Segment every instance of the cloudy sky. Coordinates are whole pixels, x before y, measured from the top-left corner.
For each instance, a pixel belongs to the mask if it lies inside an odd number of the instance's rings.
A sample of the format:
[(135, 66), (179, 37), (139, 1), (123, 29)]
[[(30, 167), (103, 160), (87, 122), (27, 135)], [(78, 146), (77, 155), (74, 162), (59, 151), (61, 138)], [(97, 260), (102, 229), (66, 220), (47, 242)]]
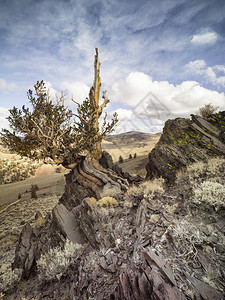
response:
[(225, 0), (99, 0), (38, 0), (0, 0), (0, 128), (8, 125), (5, 119), (8, 113), (8, 109), (14, 106), (20, 107), (24, 104), (28, 105), (26, 93), (38, 80), (45, 80), (53, 98), (56, 92), (64, 91), (67, 96), (67, 105), (75, 109), (70, 100), (72, 95), (78, 101), (82, 101), (87, 95), (93, 79), (95, 47), (98, 47), (101, 64), (102, 89), (107, 89), (107, 94), (111, 101), (107, 109), (109, 114), (117, 110), (120, 120), (117, 132), (132, 130), (155, 132), (161, 131), (165, 120), (179, 116), (187, 117), (205, 104), (211, 103), (221, 110), (225, 110), (225, 53)]

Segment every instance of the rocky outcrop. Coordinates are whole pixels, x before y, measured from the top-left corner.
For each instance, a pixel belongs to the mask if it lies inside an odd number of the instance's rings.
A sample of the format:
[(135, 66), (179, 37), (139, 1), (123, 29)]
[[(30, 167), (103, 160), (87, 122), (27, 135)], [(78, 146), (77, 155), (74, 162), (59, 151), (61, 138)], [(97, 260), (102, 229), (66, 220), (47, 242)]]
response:
[(28, 223), (24, 226), (17, 243), (15, 254), (15, 259), (13, 265), (12, 264), (13, 269), (23, 269), (22, 277), (26, 279), (29, 278), (30, 274), (36, 270), (36, 261), (40, 258), (41, 254), (46, 253), (49, 249), (54, 247), (59, 246), (63, 247), (65, 240), (64, 236), (60, 232), (56, 230), (55, 225), (49, 214), (45, 221), (43, 218), (43, 223), (38, 225), (34, 228)]
[[(224, 249), (223, 245), (224, 225), (224, 211), (210, 208), (205, 205), (196, 206), (189, 194), (184, 192), (184, 186), (190, 191), (193, 185), (185, 174), (171, 187), (163, 186), (164, 191), (151, 193), (155, 189), (146, 182), (122, 195), (116, 194), (117, 205), (112, 207), (100, 207), (93, 202), (90, 197), (86, 197), (82, 202), (72, 209), (68, 209), (61, 203), (54, 209), (53, 218), (49, 217), (45, 223), (33, 228), (28, 225), (25, 226), (17, 246), (15, 267), (24, 269), (24, 276), (28, 281), (23, 282), (26, 286), (23, 296), (27, 299), (38, 297), (42, 299), (72, 299), (96, 299), (137, 300), (141, 299), (164, 300), (188, 299), (221, 300), (224, 287)], [(63, 248), (66, 236), (77, 242), (80, 238), (80, 244), (84, 242), (81, 253), (63, 273), (61, 279), (43, 282), (37, 276), (35, 265), (41, 254), (56, 246)], [(224, 184), (223, 169), (219, 167), (219, 177)], [(29, 276), (32, 271), (34, 276)], [(38, 214), (37, 219), (42, 217)], [(142, 190), (142, 185), (146, 190)]]
[(165, 124), (162, 135), (158, 143), (149, 154), (149, 161), (146, 166), (147, 174), (147, 178), (163, 177), (170, 181), (174, 180), (176, 176), (176, 171), (181, 168), (186, 166), (191, 163), (206, 160), (211, 157), (220, 156), (225, 157), (225, 111), (211, 115), (207, 120), (199, 116), (195, 115), (191, 115), (191, 119), (178, 118), (173, 120), (168, 120)]
[(127, 179), (127, 180), (130, 184), (134, 184), (139, 183), (144, 180), (143, 179), (142, 177), (138, 175), (134, 176), (131, 175), (127, 172), (123, 172), (121, 167), (120, 167), (116, 164), (114, 164), (111, 156), (108, 152), (104, 151), (102, 152), (102, 156), (99, 161), (100, 165), (106, 169), (110, 169), (117, 173), (117, 174), (123, 178)]
[[(96, 226), (93, 217), (94, 208), (89, 212), (90, 208), (83, 199), (93, 197), (100, 200), (102, 192), (114, 189), (122, 193), (127, 190), (129, 184), (122, 172), (120, 168), (114, 168), (110, 155), (103, 155), (101, 160), (104, 160), (106, 168), (102, 166), (95, 160), (89, 159), (85, 157), (81, 157), (80, 161), (69, 174), (66, 175), (66, 187), (65, 192), (52, 212), (53, 219), (49, 215), (47, 220), (42, 219), (42, 224), (33, 228), (28, 224), (23, 228), (17, 245), (15, 259), (13, 264), (13, 268), (18, 268), (23, 270), (23, 278), (28, 278), (33, 270), (35, 270), (36, 262), (40, 257), (41, 254), (47, 252), (51, 248), (58, 246), (63, 247), (66, 238), (75, 243), (82, 244), (89, 242), (92, 247), (97, 248), (102, 242), (97, 239), (95, 234)], [(41, 219), (41, 216), (36, 216), (37, 219)], [(98, 230), (102, 231), (100, 225)], [(110, 239), (110, 235), (106, 238)], [(113, 169), (117, 170), (118, 172), (114, 171)]]

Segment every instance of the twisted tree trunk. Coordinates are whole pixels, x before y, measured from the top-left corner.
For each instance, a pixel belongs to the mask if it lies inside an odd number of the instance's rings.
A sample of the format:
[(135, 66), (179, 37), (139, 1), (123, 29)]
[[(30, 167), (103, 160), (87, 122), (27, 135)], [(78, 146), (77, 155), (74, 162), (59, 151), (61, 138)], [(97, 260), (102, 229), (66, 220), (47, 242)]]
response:
[[(101, 115), (104, 108), (109, 101), (106, 97), (106, 91), (102, 92), (104, 101), (102, 105), (99, 105), (99, 98), (101, 85), (100, 72), (100, 63), (98, 57), (98, 49), (96, 49), (95, 62), (95, 72), (93, 85), (90, 90), (89, 97), (90, 104), (94, 115), (94, 129), (97, 135), (93, 150), (87, 154), (80, 154), (77, 159), (66, 165), (66, 167), (71, 169), (70, 173), (66, 175), (66, 184), (65, 191), (59, 202), (53, 210), (53, 219), (47, 219), (46, 224), (43, 228), (33, 230), (30, 226), (25, 227), (22, 233), (17, 247), (14, 268), (22, 268), (24, 271), (23, 276), (28, 277), (34, 268), (35, 262), (39, 259), (41, 254), (49, 250), (52, 246), (57, 244), (62, 245), (67, 238), (76, 243), (82, 243), (89, 242), (93, 248), (96, 246), (93, 230), (93, 226), (87, 219), (87, 227), (85, 222), (79, 222), (79, 215), (83, 213), (84, 208), (82, 205), (84, 199), (89, 197), (94, 197), (99, 201), (102, 193), (107, 194), (107, 191), (115, 189), (119, 192), (126, 191), (129, 184), (129, 175), (127, 179), (120, 168), (113, 166), (112, 161), (105, 164), (105, 169), (99, 162), (102, 157), (101, 139), (99, 129), (99, 122), (98, 120)], [(57, 149), (54, 153), (53, 157), (57, 162)], [(111, 164), (112, 169), (107, 168)], [(26, 243), (26, 249), (23, 247)]]

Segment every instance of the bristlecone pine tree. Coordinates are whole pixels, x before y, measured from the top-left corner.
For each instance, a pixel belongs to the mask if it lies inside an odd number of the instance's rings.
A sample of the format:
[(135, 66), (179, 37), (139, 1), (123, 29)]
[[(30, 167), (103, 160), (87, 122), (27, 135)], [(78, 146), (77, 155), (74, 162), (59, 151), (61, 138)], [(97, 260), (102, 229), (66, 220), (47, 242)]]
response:
[(89, 153), (93, 157), (97, 159), (101, 156), (101, 143), (108, 133), (112, 132), (117, 121), (117, 116), (115, 113), (111, 122), (106, 121), (107, 114), (105, 114), (101, 131), (99, 129), (99, 118), (109, 101), (104, 90), (102, 98), (105, 100), (102, 105), (99, 105), (99, 99), (101, 84), (101, 80), (99, 75), (100, 69), (100, 63), (98, 57), (98, 51), (96, 48), (95, 63), (95, 74), (94, 83), (89, 92), (89, 98), (86, 98), (81, 105), (74, 101), (77, 105), (77, 113), (75, 114), (64, 105), (64, 95), (62, 93), (55, 103), (50, 99), (43, 81), (34, 84), (35, 96), (30, 89), (27, 94), (31, 106), (31, 110), (23, 106), (21, 110), (15, 107), (10, 110), (10, 115), (8, 119), (12, 132), (6, 129), (2, 130), (2, 141), (9, 149), (15, 151), (19, 154), (33, 158), (44, 158), (51, 157), (58, 165), (60, 163), (69, 168), (71, 163), (76, 161), (80, 154)]
[[(57, 99), (55, 104), (50, 98), (43, 81), (38, 82), (34, 85), (35, 95), (31, 89), (27, 93), (31, 109), (24, 106), (20, 109), (14, 107), (10, 110), (10, 115), (8, 119), (11, 130), (3, 129), (1, 134), (3, 143), (11, 150), (15, 151), (21, 155), (36, 159), (44, 159), (48, 157), (52, 158), (55, 163), (61, 164), (67, 168), (74, 169), (74, 173), (79, 177), (80, 184), (95, 190), (99, 187), (106, 185), (109, 180), (112, 184), (115, 180), (115, 176), (110, 180), (104, 177), (108, 176), (112, 177), (111, 173), (103, 172), (98, 162), (102, 154), (101, 142), (106, 136), (114, 130), (114, 126), (118, 122), (116, 112), (113, 116), (111, 122), (107, 122), (105, 113), (101, 130), (99, 128), (99, 118), (101, 117), (103, 110), (110, 101), (106, 96), (106, 91), (103, 92), (103, 102), (100, 106), (99, 99), (101, 86), (100, 69), (100, 64), (98, 54), (98, 50), (96, 47), (96, 52), (94, 66), (94, 81), (89, 93), (89, 98), (86, 98), (82, 104), (77, 103), (77, 111), (75, 114), (65, 106), (63, 93)], [(86, 179), (82, 180), (83, 176)]]

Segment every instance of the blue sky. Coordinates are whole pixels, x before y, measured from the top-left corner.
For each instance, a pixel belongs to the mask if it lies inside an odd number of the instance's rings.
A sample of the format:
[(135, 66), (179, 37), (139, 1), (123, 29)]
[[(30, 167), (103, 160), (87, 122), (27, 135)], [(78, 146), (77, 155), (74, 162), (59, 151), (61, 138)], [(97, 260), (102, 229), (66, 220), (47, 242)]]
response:
[(160, 131), (166, 119), (181, 116), (187, 117), (205, 104), (211, 103), (221, 110), (225, 110), (225, 97), (224, 93), (225, 81), (225, 0), (129, 0), (124, 1), (110, 0), (101, 1), (71, 0), (62, 1), (56, 0), (35, 1), (31, 0), (0, 0), (0, 127), (8, 126), (5, 119), (11, 106), (20, 107), (27, 102), (26, 92), (39, 80), (45, 80), (52, 96), (63, 90), (67, 96), (67, 105), (71, 107), (71, 95), (80, 102), (86, 97), (93, 80), (93, 64), (96, 46), (98, 46), (101, 65), (102, 88), (108, 91), (107, 95), (111, 101), (107, 111), (111, 113), (117, 111), (121, 120), (116, 132), (131, 130), (155, 132)]

